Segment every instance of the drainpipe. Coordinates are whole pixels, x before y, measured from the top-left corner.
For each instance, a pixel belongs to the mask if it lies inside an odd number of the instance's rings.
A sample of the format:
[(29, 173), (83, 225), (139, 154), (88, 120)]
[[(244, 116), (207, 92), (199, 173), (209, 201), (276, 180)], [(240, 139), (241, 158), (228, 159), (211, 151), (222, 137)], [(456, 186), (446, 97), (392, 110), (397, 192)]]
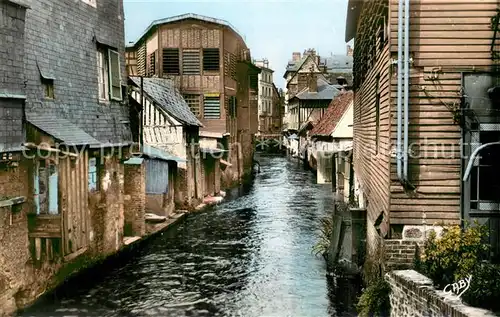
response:
[(484, 144), (477, 148), (471, 155), (466, 169), (463, 177), (463, 181), (466, 182), (467, 182), (470, 175), (471, 170), (476, 157), (479, 153), (482, 150), (487, 147), (494, 145), (500, 145), (500, 141), (496, 141), (498, 142), (495, 142)]
[(139, 113), (139, 152), (141, 152), (142, 154), (143, 148), (143, 141), (144, 143), (143, 134), (144, 106), (144, 79), (142, 75), (140, 78), (140, 96), (141, 100), (140, 101), (141, 109)]
[(404, 179), (402, 171), (402, 109), (402, 100), (403, 102), (402, 93), (403, 88), (402, 81), (402, 75), (403, 41), (403, 0), (399, 0), (398, 23), (398, 53), (397, 68), (398, 72), (397, 77), (398, 77), (397, 94), (397, 149), (396, 154), (397, 168), (397, 172), (398, 178), (402, 183)]
[(404, 58), (404, 134), (403, 167), (403, 177), (406, 182), (408, 182), (408, 152), (409, 144), (408, 135), (409, 113), (409, 78), (410, 74), (409, 65), (410, 60), (409, 51), (409, 41), (410, 27), (409, 23), (410, 17), (410, 0), (405, 0), (405, 11), (404, 15), (405, 21), (405, 27)]

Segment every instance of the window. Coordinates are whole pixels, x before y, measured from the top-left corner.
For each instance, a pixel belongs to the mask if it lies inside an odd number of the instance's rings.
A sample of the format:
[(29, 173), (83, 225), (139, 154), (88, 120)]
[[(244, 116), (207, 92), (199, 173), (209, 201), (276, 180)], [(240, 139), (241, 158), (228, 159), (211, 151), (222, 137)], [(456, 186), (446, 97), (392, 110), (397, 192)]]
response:
[(380, 128), (380, 80), (380, 76), (377, 76), (376, 81), (376, 91), (375, 112), (375, 122), (376, 126), (375, 137), (375, 149), (377, 155), (379, 152), (379, 148)]
[(148, 60), (149, 63), (148, 66), (147, 76), (152, 76), (156, 74), (156, 55), (157, 51), (155, 51), (149, 55)]
[(166, 74), (178, 75), (180, 74), (179, 63), (179, 49), (163, 49), (163, 73)]
[(204, 110), (203, 108), (204, 119), (220, 119), (220, 99), (219, 97), (205, 96), (204, 99)]
[(110, 49), (98, 49), (97, 53), (98, 73), (99, 99), (104, 100), (109, 100), (109, 98), (116, 100), (122, 100), (121, 75), (120, 57), (118, 52)]
[(231, 118), (236, 118), (237, 116), (237, 99), (235, 96), (231, 96), (229, 99), (229, 103), (228, 107), (229, 111), (229, 114)]
[(203, 49), (203, 70), (206, 71), (219, 71), (220, 66), (219, 59), (219, 49), (215, 48), (210, 48), (208, 49)]
[(182, 61), (183, 67), (182, 71), (184, 75), (196, 75), (200, 74), (200, 51), (198, 50), (183, 50), (183, 57)]
[(95, 157), (91, 157), (90, 159), (89, 157), (88, 168), (88, 183), (89, 187), (88, 188), (90, 192), (98, 191), (99, 189), (99, 168), (98, 159)]
[(52, 159), (47, 159), (45, 160), (38, 160), (35, 167), (34, 184), (34, 198), (37, 214), (48, 214), (55, 215), (59, 214), (58, 203), (58, 173), (57, 166)]
[(42, 79), (42, 83), (44, 86), (45, 97), (50, 99), (54, 99), (55, 98), (54, 89), (54, 81), (50, 79)]
[(187, 95), (187, 94), (183, 96), (185, 100), (193, 114), (197, 117), (200, 117), (200, 96), (198, 95)]
[(97, 51), (98, 73), (99, 95), (99, 99), (104, 100), (108, 100), (109, 92), (108, 68), (108, 64), (106, 59), (106, 55), (104, 50), (99, 50)]

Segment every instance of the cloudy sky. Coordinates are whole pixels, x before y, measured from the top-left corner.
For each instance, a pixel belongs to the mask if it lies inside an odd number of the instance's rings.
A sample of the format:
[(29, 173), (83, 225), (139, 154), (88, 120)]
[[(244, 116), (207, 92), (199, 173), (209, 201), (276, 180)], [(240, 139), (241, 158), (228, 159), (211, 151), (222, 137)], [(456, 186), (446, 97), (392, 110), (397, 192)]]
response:
[(294, 51), (302, 52), (308, 48), (316, 48), (320, 55), (345, 54), (346, 48), (344, 41), (344, 36), (347, 0), (210, 0), (124, 0), (125, 6), (125, 14), (126, 42), (135, 41), (153, 20), (188, 13), (200, 14), (226, 20), (232, 24), (243, 36), (248, 46), (251, 50), (252, 58), (259, 59), (267, 56), (271, 66), (275, 71), (274, 80), (278, 87), (283, 87), (284, 81), (282, 77), (287, 63)]

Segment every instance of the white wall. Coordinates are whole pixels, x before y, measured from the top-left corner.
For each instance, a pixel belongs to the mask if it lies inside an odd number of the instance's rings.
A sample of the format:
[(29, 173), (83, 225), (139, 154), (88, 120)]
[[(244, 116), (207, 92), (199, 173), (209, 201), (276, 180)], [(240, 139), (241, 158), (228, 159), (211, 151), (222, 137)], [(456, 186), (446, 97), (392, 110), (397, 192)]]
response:
[(353, 137), (353, 104), (352, 101), (348, 108), (345, 112), (341, 119), (336, 126), (332, 134), (332, 137), (337, 138), (347, 138), (352, 139)]

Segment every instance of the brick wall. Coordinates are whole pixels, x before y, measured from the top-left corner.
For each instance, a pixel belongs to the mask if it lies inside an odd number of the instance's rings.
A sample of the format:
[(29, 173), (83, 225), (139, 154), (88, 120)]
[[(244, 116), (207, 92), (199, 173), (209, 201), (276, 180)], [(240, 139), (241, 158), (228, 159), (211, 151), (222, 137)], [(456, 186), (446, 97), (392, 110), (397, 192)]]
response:
[(386, 271), (397, 269), (405, 269), (412, 268), (414, 263), (415, 256), (417, 251), (417, 248), (423, 244), (423, 242), (410, 241), (406, 240), (393, 240), (385, 239), (384, 242), (385, 266)]
[(144, 216), (145, 212), (145, 201), (146, 197), (145, 190), (145, 164), (139, 165), (125, 165), (125, 178), (124, 185), (125, 195), (124, 218), (125, 216), (124, 232), (125, 236), (143, 236), (145, 233), (145, 220)]
[(455, 317), (480, 316), (484, 317), (497, 316), (486, 310), (475, 308), (463, 304), (457, 296), (453, 295), (447, 295), (442, 291), (434, 289), (432, 281), (428, 278), (417, 272), (412, 270), (404, 270), (402, 271), (395, 271), (388, 273), (385, 277), (391, 287), (390, 301), (391, 305), (391, 317), (416, 317), (451, 316)]
[[(27, 85), (26, 115), (29, 118), (43, 112), (59, 116), (67, 119), (81, 128), (101, 142), (121, 142), (131, 140), (130, 127), (124, 122), (129, 120), (127, 98), (123, 102), (111, 101), (106, 104), (98, 103), (97, 45), (94, 37), (108, 45), (117, 48), (121, 56), (121, 65), (122, 83), (126, 85), (124, 51), (124, 21), (122, 0), (97, 0), (97, 9), (81, 0), (18, 0), (29, 5), (31, 9), (27, 11), (26, 20), (25, 49), (25, 78)], [(55, 99), (45, 99), (39, 68), (55, 77), (54, 84)]]

